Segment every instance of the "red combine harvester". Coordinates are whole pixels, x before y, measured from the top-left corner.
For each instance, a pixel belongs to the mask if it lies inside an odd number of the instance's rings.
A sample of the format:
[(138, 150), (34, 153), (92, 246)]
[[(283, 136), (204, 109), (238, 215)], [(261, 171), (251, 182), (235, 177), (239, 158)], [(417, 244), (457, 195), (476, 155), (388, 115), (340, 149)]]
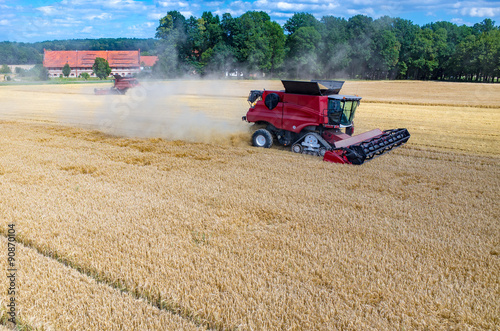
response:
[(120, 75), (114, 74), (116, 75), (113, 75), (115, 79), (114, 82), (114, 86), (108, 89), (94, 89), (95, 94), (97, 95), (120, 94), (125, 94), (129, 88), (131, 88), (135, 87), (139, 85), (139, 82), (134, 78), (124, 78)]
[(286, 90), (282, 91), (251, 91), (248, 98), (250, 108), (243, 120), (255, 124), (256, 130), (252, 137), (253, 146), (268, 148), (272, 146), (274, 137), (282, 146), (291, 146), (292, 152), (323, 156), (323, 160), (336, 163), (361, 164), (407, 142), (411, 134), (405, 129), (396, 129), (384, 131), (377, 129), (353, 136), (354, 128), (353, 119), (361, 98), (357, 96), (339, 95), (344, 81), (299, 81), (281, 80)]

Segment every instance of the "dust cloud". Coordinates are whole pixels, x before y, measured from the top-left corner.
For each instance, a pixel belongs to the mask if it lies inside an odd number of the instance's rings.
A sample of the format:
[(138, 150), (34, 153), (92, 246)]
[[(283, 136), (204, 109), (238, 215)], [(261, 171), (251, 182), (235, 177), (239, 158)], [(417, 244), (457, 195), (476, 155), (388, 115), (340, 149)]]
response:
[(241, 145), (243, 141), (250, 142), (249, 124), (241, 121), (241, 117), (245, 114), (248, 108), (246, 101), (247, 90), (241, 94), (237, 91), (229, 91), (232, 96), (226, 96), (227, 89), (230, 85), (223, 81), (195, 81), (183, 80), (162, 82), (141, 81), (139, 87), (132, 88), (124, 95), (96, 95), (87, 87), (81, 90), (82, 98), (78, 103), (73, 99), (67, 99), (67, 104), (60, 107), (66, 110), (59, 113), (60, 121), (72, 125), (78, 125), (88, 129), (98, 130), (111, 135), (134, 138), (161, 138), (169, 140), (181, 140), (191, 142), (219, 143), (227, 143), (233, 145)]

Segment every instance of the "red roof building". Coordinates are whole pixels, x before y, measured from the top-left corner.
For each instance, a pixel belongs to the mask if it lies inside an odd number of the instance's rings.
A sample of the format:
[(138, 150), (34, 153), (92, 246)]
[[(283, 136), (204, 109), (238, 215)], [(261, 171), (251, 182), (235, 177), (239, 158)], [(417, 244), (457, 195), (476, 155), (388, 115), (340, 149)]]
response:
[[(158, 61), (158, 57), (156, 56), (140, 56), (141, 66), (146, 67), (153, 67), (156, 63)], [(145, 65), (142, 65), (143, 64)]]
[(140, 50), (132, 51), (50, 51), (44, 50), (44, 55), (43, 66), (47, 68), (49, 72), (49, 77), (59, 77), (62, 73), (62, 69), (67, 62), (71, 69), (70, 77), (78, 77), (81, 73), (86, 72), (94, 76), (92, 69), (94, 62), (97, 57), (103, 58), (107, 60), (112, 70), (111, 75), (116, 74), (123, 76), (130, 76), (140, 72), (142, 63), (149, 67), (154, 65), (157, 60), (157, 56), (140, 56)]

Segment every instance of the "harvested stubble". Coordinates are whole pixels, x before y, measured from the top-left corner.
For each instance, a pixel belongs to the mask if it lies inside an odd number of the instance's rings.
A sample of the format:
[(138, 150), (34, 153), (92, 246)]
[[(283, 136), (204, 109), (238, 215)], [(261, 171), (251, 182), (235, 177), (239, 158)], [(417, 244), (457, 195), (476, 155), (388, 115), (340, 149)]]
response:
[[(140, 297), (195, 324), (217, 328), (265, 329), (466, 328), (495, 328), (499, 323), (500, 235), (498, 198), (499, 178), (498, 136), (493, 136), (493, 144), (478, 153), (469, 143), (462, 147), (460, 139), (428, 148), (425, 131), (439, 132), (443, 125), (458, 133), (454, 112), (441, 115), (443, 108), (432, 108), (436, 121), (425, 121), (420, 129), (413, 121), (409, 130), (415, 135), (408, 145), (360, 167), (327, 164), (314, 157), (296, 155), (286, 151), (257, 149), (247, 146), (215, 145), (156, 139), (132, 139), (112, 137), (97, 132), (48, 125), (1, 122), (0, 159), (1, 229), (5, 232), (8, 222), (17, 222), (19, 241), (76, 269), (71, 270), (50, 259), (39, 257), (61, 272), (37, 281), (37, 275), (28, 271), (38, 268), (34, 259), (24, 263), (20, 287), (21, 293), (39, 292), (40, 297), (50, 294), (52, 307), (63, 307), (70, 292), (77, 299), (88, 292), (85, 286), (53, 294), (43, 282), (71, 281), (78, 270), (101, 281), (97, 294), (114, 293), (120, 289), (135, 297)], [(382, 128), (399, 121), (405, 127), (412, 110), (389, 106), (381, 118), (373, 104), (359, 109), (358, 127), (368, 126), (380, 120)], [(57, 318), (29, 300), (23, 300), (23, 317), (33, 325), (57, 325), (61, 328), (71, 327), (72, 313), (65, 310)], [(105, 310), (109, 323), (137, 308), (136, 304), (124, 305), (114, 311)], [(471, 117), (470, 126), (475, 129), (484, 118)], [(403, 110), (407, 117), (396, 120)], [(35, 254), (23, 249), (21, 255)], [(83, 300), (82, 307), (88, 307), (88, 301)], [(491, 119), (498, 126), (498, 116)], [(487, 108), (494, 115), (498, 110)]]

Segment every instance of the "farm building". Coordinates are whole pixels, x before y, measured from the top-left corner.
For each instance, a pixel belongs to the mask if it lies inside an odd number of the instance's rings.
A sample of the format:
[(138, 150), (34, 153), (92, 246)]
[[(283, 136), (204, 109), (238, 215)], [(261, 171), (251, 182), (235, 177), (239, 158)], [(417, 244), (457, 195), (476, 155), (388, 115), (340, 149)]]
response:
[(62, 70), (66, 63), (70, 65), (71, 71), (69, 77), (76, 77), (85, 72), (94, 77), (92, 69), (94, 62), (97, 57), (103, 58), (107, 60), (112, 70), (111, 75), (116, 74), (123, 76), (130, 76), (140, 72), (143, 68), (151, 67), (155, 64), (158, 58), (155, 56), (140, 56), (140, 50), (128, 51), (50, 51), (44, 50), (44, 56), (43, 65), (49, 70), (49, 77), (58, 77), (62, 75)]

